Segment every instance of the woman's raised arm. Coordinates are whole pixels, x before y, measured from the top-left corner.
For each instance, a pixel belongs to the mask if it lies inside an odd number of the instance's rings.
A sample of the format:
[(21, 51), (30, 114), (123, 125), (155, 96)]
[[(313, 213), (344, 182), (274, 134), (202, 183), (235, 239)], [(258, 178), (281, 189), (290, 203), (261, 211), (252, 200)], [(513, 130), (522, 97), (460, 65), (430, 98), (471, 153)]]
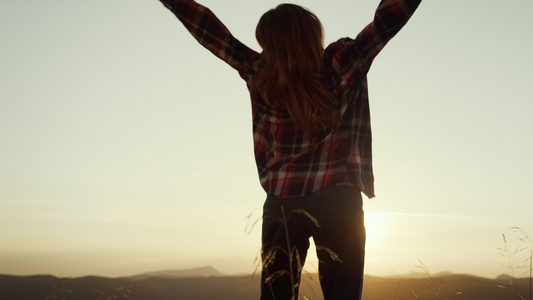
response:
[(236, 39), (219, 19), (215, 16), (213, 12), (206, 7), (192, 0), (160, 0), (169, 10), (173, 12), (197, 41), (203, 46), (238, 71), (244, 79), (248, 68), (251, 56), (258, 54), (246, 46)]
[(418, 7), (422, 0), (381, 0), (381, 1), (375, 13), (373, 21), (357, 36), (356, 41), (357, 44), (364, 48), (363, 52), (367, 54), (370, 61), (372, 61), (375, 57), (383, 48), (403, 27), (408, 21)]

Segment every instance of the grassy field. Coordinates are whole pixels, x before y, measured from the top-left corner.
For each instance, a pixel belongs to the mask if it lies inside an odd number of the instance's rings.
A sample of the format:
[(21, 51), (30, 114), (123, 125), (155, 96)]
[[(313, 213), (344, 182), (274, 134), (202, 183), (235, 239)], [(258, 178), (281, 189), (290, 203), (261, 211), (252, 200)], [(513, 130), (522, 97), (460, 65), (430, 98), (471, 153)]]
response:
[[(28, 276), (24, 277), (8, 276), (0, 276), (0, 300), (22, 300), (35, 299), (50, 300), (54, 299), (73, 300), (104, 300), (115, 299), (144, 300), (174, 300), (178, 299), (197, 300), (217, 299), (222, 300), (247, 300), (259, 298), (259, 278), (248, 276), (224, 276), (185, 278), (160, 278), (156, 277), (139, 280), (127, 278), (110, 278), (94, 277), (72, 278), (58, 278), (50, 276)], [(383, 300), (400, 299), (457, 299), (480, 300), (499, 300), (528, 299), (529, 278), (516, 279), (517, 289), (523, 298), (516, 294), (514, 283), (509, 276), (503, 276), (493, 279), (465, 275), (449, 274), (431, 276), (421, 273), (403, 277), (365, 277), (363, 299)], [(316, 274), (306, 274), (302, 284), (301, 299), (307, 299), (318, 300), (323, 299)]]

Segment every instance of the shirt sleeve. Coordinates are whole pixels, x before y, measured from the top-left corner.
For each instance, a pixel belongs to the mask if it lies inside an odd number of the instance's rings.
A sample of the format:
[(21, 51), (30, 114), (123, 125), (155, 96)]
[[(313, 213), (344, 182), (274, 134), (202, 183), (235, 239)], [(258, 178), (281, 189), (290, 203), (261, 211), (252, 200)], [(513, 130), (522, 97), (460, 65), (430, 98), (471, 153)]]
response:
[(363, 53), (367, 54), (369, 60), (372, 61), (383, 48), (401, 29), (408, 21), (418, 7), (422, 0), (382, 0), (379, 5), (375, 13), (373, 22), (368, 25), (357, 37), (355, 42), (361, 49)]
[(341, 39), (336, 43), (332, 44), (332, 48), (327, 50), (332, 58), (333, 67), (342, 75), (342, 86), (348, 85), (355, 82), (359, 82), (367, 73), (374, 59), (384, 47), (400, 30), (408, 21), (418, 7), (422, 0), (381, 0), (381, 1), (375, 13), (373, 21), (362, 30), (355, 39), (345, 38)]
[(210, 9), (192, 0), (160, 0), (170, 11), (174, 13), (196, 40), (204, 47), (238, 71), (243, 79), (248, 80), (248, 75), (251, 70), (252, 60), (259, 54), (246, 46), (235, 38), (225, 26), (214, 14)]

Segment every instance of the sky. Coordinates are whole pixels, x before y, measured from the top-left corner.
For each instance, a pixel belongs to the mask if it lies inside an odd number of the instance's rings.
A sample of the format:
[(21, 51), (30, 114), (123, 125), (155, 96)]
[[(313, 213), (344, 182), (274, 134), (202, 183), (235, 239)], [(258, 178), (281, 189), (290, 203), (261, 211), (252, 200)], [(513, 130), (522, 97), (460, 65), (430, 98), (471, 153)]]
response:
[[(64, 0), (36, 1), (2, 0), (0, 4), (0, 274), (50, 274), (58, 276), (122, 276), (163, 269), (182, 269), (209, 265), (226, 274), (253, 274), (260, 248), (260, 222), (265, 193), (260, 187), (254, 160), (251, 130), (251, 107), (246, 87), (236, 72), (198, 45), (176, 18), (157, 1), (125, 0), (68, 1)], [(387, 46), (376, 59), (368, 75), (372, 121), (376, 198), (364, 199), (367, 240), (365, 273), (372, 275), (406, 274), (419, 271), (421, 261), (432, 274), (446, 271), (492, 277), (509, 272), (502, 250), (504, 233), (511, 248), (520, 247), (523, 233), (510, 229), (519, 226), (525, 234), (533, 234), (532, 201), (533, 139), (532, 104), (533, 54), (533, 2), (528, 0), (425, 0), (405, 28)], [(311, 9), (323, 22), (326, 44), (346, 36), (354, 37), (371, 21), (379, 0), (308, 1), (293, 2)], [(212, 9), (238, 39), (260, 52), (253, 33), (260, 15), (281, 2), (238, 0), (200, 2)], [(305, 268), (316, 272), (317, 259), (311, 253)], [(520, 250), (513, 259), (520, 263), (526, 253)]]

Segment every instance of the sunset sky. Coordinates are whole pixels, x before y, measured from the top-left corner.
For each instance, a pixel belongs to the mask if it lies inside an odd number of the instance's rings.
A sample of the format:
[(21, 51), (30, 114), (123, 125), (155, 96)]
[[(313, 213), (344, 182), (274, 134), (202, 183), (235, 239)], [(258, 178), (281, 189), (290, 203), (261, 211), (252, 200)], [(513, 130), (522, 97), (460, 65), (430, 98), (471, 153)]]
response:
[[(265, 193), (260, 187), (253, 156), (251, 128), (251, 107), (247, 90), (237, 73), (197, 44), (175, 17), (156, 0), (29, 1), (1, 0), (0, 13), (0, 274), (28, 275), (33, 274), (119, 276), (164, 269), (179, 269), (209, 265), (226, 274), (252, 273), (260, 247), (260, 220)], [(372, 119), (376, 198), (363, 200), (368, 234), (366, 273), (373, 275), (406, 274), (416, 270), (420, 259), (432, 273), (447, 271), (493, 277), (508, 271), (497, 247), (503, 247), (502, 231), (514, 248), (520, 236), (509, 229), (516, 225), (533, 237), (533, 23), (533, 0), (425, 0), (409, 23), (378, 56), (368, 76)], [(345, 36), (355, 37), (372, 18), (379, 0), (294, 1), (316, 13), (324, 25), (327, 44)], [(253, 31), (261, 14), (282, 2), (242, 0), (207, 0), (200, 2), (210, 7), (238, 39), (259, 52)], [(316, 271), (316, 257), (310, 256), (308, 270)]]

